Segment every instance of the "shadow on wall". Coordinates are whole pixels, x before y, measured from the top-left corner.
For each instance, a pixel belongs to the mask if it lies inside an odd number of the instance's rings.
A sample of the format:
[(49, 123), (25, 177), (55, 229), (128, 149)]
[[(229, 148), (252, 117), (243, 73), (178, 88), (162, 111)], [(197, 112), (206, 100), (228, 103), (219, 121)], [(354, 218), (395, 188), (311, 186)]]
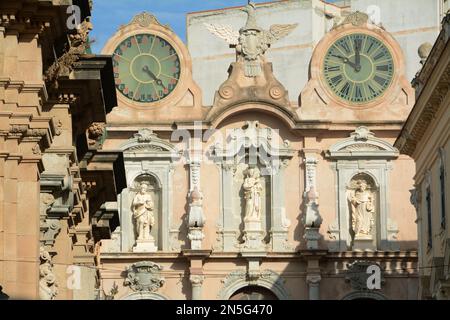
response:
[(9, 296), (5, 293), (3, 292), (3, 288), (4, 287), (0, 286), (0, 300), (8, 300), (9, 298)]

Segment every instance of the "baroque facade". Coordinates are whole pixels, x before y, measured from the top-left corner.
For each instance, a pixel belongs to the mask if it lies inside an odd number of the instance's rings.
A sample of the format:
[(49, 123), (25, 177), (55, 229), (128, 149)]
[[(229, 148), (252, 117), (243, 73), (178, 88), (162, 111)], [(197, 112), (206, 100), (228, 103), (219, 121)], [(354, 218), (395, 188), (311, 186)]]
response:
[(411, 202), (416, 206), (419, 242), (419, 297), (425, 299), (450, 299), (449, 265), (450, 259), (450, 235), (449, 226), (450, 216), (449, 212), (450, 204), (449, 190), (450, 146), (450, 107), (449, 92), (450, 70), (450, 11), (442, 20), (442, 29), (434, 45), (428, 44), (420, 48), (423, 59), (423, 67), (413, 81), (416, 91), (416, 103), (398, 139), (395, 144), (401, 152), (412, 157), (416, 161), (415, 187), (411, 192)]
[[(407, 299), (416, 299), (419, 284), (417, 266), (417, 236), (414, 207), (408, 202), (413, 185), (414, 160), (402, 154), (393, 145), (416, 99), (410, 80), (419, 66), (416, 49), (425, 42), (434, 41), (439, 31), (440, 0), (431, 6), (416, 1), (404, 15), (402, 25), (396, 20), (401, 9), (391, 10), (391, 1), (378, 1), (378, 8), (369, 8), (370, 1), (351, 1), (350, 5), (331, 5), (318, 0), (306, 1), (285, 1), (187, 14), (188, 45), (184, 44), (174, 32), (150, 13), (139, 14), (110, 38), (101, 53), (113, 56), (118, 105), (107, 116), (103, 150), (119, 150), (123, 153), (127, 186), (118, 197), (120, 224), (109, 240), (102, 240), (99, 254), (101, 290), (105, 299)], [(412, 17), (422, 10), (425, 14), (418, 24)], [(377, 9), (383, 12), (381, 21), (377, 20)]]
[[(414, 158), (422, 171), (429, 169), (434, 180), (446, 156), (437, 145), (424, 143), (414, 115), (430, 120), (426, 109), (441, 105), (443, 97), (430, 97), (438, 78), (445, 85), (445, 77), (432, 66), (449, 61), (436, 59), (446, 50), (448, 27), (446, 23), (428, 60), (424, 62), (440, 30), (439, 20), (448, 1), (389, 1), (353, 0), (329, 4), (320, 0), (291, 0), (187, 14), (187, 43), (149, 12), (138, 14), (127, 24), (120, 26), (99, 55), (91, 54), (89, 37), (92, 0), (21, 0), (0, 2), (0, 298), (51, 299), (189, 299), (311, 299), (415, 299), (419, 297), (442, 297), (446, 294), (445, 270), (420, 267), (447, 261), (445, 241), (425, 252), (422, 238), (428, 227), (421, 219), (425, 208), (418, 208), (418, 230), (414, 206), (409, 201), (414, 182)], [(437, 130), (430, 139), (445, 141), (445, 106)], [(427, 144), (435, 160), (416, 154), (419, 143)], [(432, 189), (433, 213), (437, 211), (439, 189)], [(412, 88), (410, 81), (420, 66), (417, 49), (424, 65)], [(420, 176), (416, 174), (416, 190), (423, 188)], [(433, 238), (445, 236), (433, 226)]]

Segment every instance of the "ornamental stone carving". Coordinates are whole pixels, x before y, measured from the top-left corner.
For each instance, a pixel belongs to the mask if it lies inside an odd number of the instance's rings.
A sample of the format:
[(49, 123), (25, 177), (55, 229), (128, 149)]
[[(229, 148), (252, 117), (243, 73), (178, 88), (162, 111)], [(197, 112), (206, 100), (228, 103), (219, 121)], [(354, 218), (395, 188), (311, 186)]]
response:
[(39, 274), (40, 278), (39, 283), (39, 295), (41, 300), (53, 300), (58, 293), (58, 286), (56, 282), (56, 277), (53, 271), (53, 265), (51, 261), (51, 257), (49, 253), (42, 247), (40, 249), (40, 259)]
[(164, 285), (165, 279), (160, 274), (163, 268), (159, 265), (149, 261), (142, 261), (133, 264), (126, 269), (127, 276), (124, 282), (124, 286), (129, 286), (133, 290), (139, 292), (155, 292)]
[(90, 45), (89, 40), (89, 32), (93, 28), (92, 24), (89, 20), (85, 20), (76, 28), (76, 33), (69, 36), (69, 45), (65, 52), (47, 69), (44, 75), (44, 79), (46, 83), (50, 84), (50, 86), (56, 89), (59, 87), (58, 78), (63, 77), (68, 77), (74, 66), (79, 59), (80, 55), (86, 52)]
[[(278, 40), (290, 34), (296, 28), (298, 24), (280, 24), (272, 25), (269, 30), (264, 30), (258, 26), (256, 19), (256, 6), (254, 2), (249, 1), (248, 5), (242, 10), (248, 14), (246, 25), (238, 31), (233, 30), (231, 26), (210, 24), (205, 23), (205, 27), (212, 33), (225, 41), (236, 49), (238, 60), (244, 62), (244, 72), (246, 77), (254, 77), (259, 76), (262, 72), (261, 62), (264, 62), (264, 55), (270, 46)], [(275, 95), (274, 99), (278, 99), (283, 95), (280, 91), (285, 91), (281, 88), (271, 90), (271, 95)]]

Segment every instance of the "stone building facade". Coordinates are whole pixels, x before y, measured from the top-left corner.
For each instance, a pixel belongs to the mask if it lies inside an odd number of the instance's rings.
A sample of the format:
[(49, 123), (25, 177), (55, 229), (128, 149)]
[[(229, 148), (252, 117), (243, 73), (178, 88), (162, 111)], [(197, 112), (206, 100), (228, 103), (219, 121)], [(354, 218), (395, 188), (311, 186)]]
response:
[(149, 13), (137, 14), (129, 24), (120, 27), (104, 47), (102, 54), (112, 55), (118, 103), (107, 116), (103, 150), (122, 151), (125, 165), (126, 186), (118, 198), (120, 225), (108, 240), (101, 240), (99, 267), (101, 291), (105, 299), (359, 299), (417, 299), (418, 286), (416, 214), (409, 200), (414, 174), (414, 160), (402, 154), (393, 145), (415, 102), (415, 94), (410, 82), (420, 65), (416, 50), (425, 42), (433, 42), (438, 34), (442, 3), (437, 1), (377, 1), (377, 7), (365, 0), (348, 1), (339, 6), (316, 0), (303, 1), (282, 1), (214, 11), (191, 13), (187, 16), (187, 45), (170, 29)]
[(89, 20), (91, 5), (89, 0), (58, 1), (42, 0), (19, 1), (1, 1), (0, 6), (0, 235), (0, 285), (4, 294), (14, 299), (94, 299), (98, 280), (94, 249), (100, 240), (110, 237), (110, 228), (115, 229), (119, 222), (116, 203), (117, 195), (125, 185), (125, 179), (122, 153), (101, 150), (106, 115), (117, 103), (115, 94), (111, 57), (90, 55), (88, 33), (93, 28)]
[(423, 67), (413, 81), (416, 91), (416, 103), (395, 145), (402, 153), (410, 156), (416, 161), (415, 187), (411, 192), (411, 201), (416, 206), (419, 243), (419, 297), (425, 299), (450, 299), (449, 269), (450, 255), (450, 235), (449, 226), (450, 216), (449, 212), (450, 204), (449, 188), (450, 146), (450, 102), (449, 98), (450, 64), (450, 13), (447, 13), (442, 22), (442, 29), (434, 45), (428, 43), (420, 48), (420, 52), (423, 58)]
[[(446, 154), (435, 144), (429, 146), (433, 159), (422, 159), (414, 148), (422, 142), (414, 117), (445, 102), (443, 97), (430, 97), (438, 78), (445, 85), (444, 69), (433, 69), (434, 64), (445, 64), (448, 60), (429, 58), (417, 78), (418, 102), (402, 132), (402, 128), (417, 98), (410, 81), (420, 66), (417, 49), (423, 59), (440, 31), (440, 21), (447, 1), (377, 0), (350, 0), (329, 4), (319, 0), (291, 0), (187, 14), (187, 45), (167, 26), (150, 13), (137, 14), (129, 23), (120, 27), (98, 56), (88, 50), (92, 0), (21, 0), (0, 2), (0, 297), (31, 299), (362, 299), (413, 299), (430, 296), (441, 298), (446, 294), (445, 269), (431, 268), (429, 272), (417, 266), (449, 264), (444, 231), (438, 231), (438, 219), (433, 217), (432, 240), (443, 241), (425, 252), (422, 239), (417, 246), (416, 213), (409, 200), (415, 171), (413, 158), (435, 181)], [(448, 24), (444, 26), (430, 57), (446, 52)], [(443, 115), (431, 139), (445, 141), (445, 108), (439, 108)], [(418, 223), (420, 240), (428, 225), (422, 223), (420, 207)], [(438, 211), (437, 189), (433, 186), (433, 213)], [(420, 189), (421, 175), (416, 175), (416, 190)]]

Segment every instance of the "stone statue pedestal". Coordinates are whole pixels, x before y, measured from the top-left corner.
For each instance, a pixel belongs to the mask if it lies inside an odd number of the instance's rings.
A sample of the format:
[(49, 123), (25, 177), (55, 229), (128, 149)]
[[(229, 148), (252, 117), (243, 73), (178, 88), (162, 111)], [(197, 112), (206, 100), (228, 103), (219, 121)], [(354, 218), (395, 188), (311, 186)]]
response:
[(243, 251), (265, 251), (265, 245), (263, 242), (265, 232), (262, 229), (261, 225), (261, 221), (247, 220), (249, 221), (245, 221), (244, 234), (244, 238)]
[(376, 246), (372, 237), (370, 236), (359, 236), (354, 239), (352, 249), (355, 251), (376, 251)]
[(305, 233), (304, 237), (306, 240), (306, 246), (308, 250), (318, 250), (319, 248), (319, 241), (320, 237), (319, 228), (306, 227), (305, 229)]
[(133, 248), (133, 252), (157, 252), (158, 249), (156, 245), (155, 246), (155, 241), (153, 237), (149, 238), (151, 239), (140, 240), (136, 240), (136, 243), (134, 247)]

